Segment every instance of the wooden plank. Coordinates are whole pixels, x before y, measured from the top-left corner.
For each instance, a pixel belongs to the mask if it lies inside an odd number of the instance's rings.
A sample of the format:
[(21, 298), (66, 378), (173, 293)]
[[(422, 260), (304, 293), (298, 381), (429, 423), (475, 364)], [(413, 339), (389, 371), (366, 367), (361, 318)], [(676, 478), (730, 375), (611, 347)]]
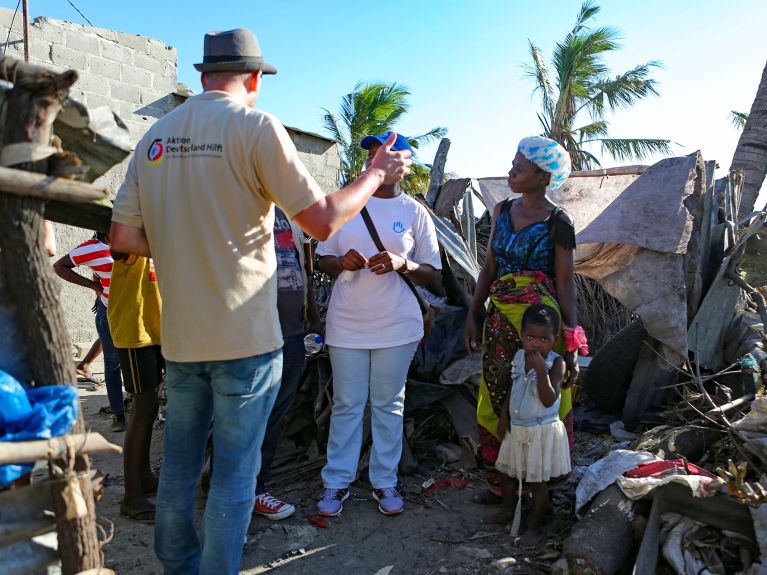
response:
[(646, 165), (629, 165), (603, 169), (576, 171), (572, 171), (568, 177), (570, 178), (587, 177), (601, 177), (608, 176), (631, 175), (640, 175), (646, 171), (650, 166)]
[(89, 203), (107, 200), (109, 194), (106, 188), (83, 182), (55, 177), (43, 174), (39, 174), (12, 168), (0, 167), (0, 191), (17, 195), (33, 197), (48, 200), (68, 201), (78, 203)]

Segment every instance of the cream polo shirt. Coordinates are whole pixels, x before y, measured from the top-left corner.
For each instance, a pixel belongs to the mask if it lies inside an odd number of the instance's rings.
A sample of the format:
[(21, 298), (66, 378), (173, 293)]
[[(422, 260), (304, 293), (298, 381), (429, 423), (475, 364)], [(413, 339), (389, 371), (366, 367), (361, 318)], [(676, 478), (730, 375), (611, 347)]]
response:
[(113, 218), (115, 222), (145, 230), (155, 264), (163, 304), (162, 315), (163, 356), (174, 362), (229, 360), (271, 352), (283, 346), (277, 311), (276, 259), (272, 235), (275, 202), (291, 218), (323, 197), (322, 191), (304, 167), (284, 127), (274, 116), (243, 106), (225, 93), (212, 91), (193, 97), (154, 124), (140, 141), (129, 164), (125, 180), (114, 202)]

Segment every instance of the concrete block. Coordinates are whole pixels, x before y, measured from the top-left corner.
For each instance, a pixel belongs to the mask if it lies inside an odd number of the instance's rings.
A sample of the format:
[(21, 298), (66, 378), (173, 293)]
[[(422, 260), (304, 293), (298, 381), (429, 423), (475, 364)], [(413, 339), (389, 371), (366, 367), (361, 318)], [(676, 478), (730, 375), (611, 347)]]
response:
[(153, 82), (153, 74), (149, 71), (138, 68), (131, 65), (121, 65), (122, 81), (128, 84), (141, 87), (152, 86)]
[(30, 27), (30, 33), (33, 38), (38, 38), (49, 42), (63, 44), (65, 43), (63, 31), (61, 27), (51, 23), (49, 19), (45, 18), (37, 18)]
[(106, 59), (124, 64), (132, 64), (132, 56), (133, 50), (123, 47), (116, 43), (103, 39), (100, 41), (101, 45), (101, 56)]
[(148, 38), (138, 35), (121, 32), (117, 32), (117, 40), (119, 44), (133, 49), (139, 52), (148, 53)]
[(172, 79), (174, 83), (177, 81), (178, 69), (176, 61), (165, 61), (162, 76)]
[[(21, 11), (16, 12), (12, 9), (0, 8), (0, 27), (4, 28), (3, 34), (7, 35), (8, 29), (11, 28), (11, 24), (13, 23), (12, 29), (21, 33), (23, 33), (23, 17)], [(15, 18), (13, 17), (15, 12)]]
[(341, 164), (341, 160), (340, 156), (336, 153), (329, 152), (324, 157), (326, 165), (333, 167), (340, 170)]
[(100, 56), (101, 52), (101, 41), (97, 36), (74, 30), (67, 30), (65, 33), (65, 43), (67, 47), (85, 54)]
[(138, 122), (142, 121), (141, 116), (136, 113), (141, 106), (139, 103), (131, 101), (121, 101), (115, 102), (116, 108), (116, 112), (123, 118), (128, 119), (134, 122)]
[(104, 78), (95, 76), (89, 73), (81, 75), (80, 77), (73, 87), (81, 90), (87, 93), (92, 93), (106, 97), (110, 96), (109, 87), (109, 83)]
[(159, 60), (177, 62), (177, 49), (167, 45), (163, 42), (149, 38), (148, 47), (148, 54)]
[(174, 92), (176, 88), (176, 82), (175, 77), (171, 77), (163, 75), (154, 75), (152, 83), (152, 88), (154, 91), (163, 92), (164, 94), (168, 94)]
[(90, 71), (92, 75), (102, 77), (106, 79), (112, 79), (121, 80), (121, 67), (119, 63), (96, 56), (92, 56), (88, 59), (89, 61)]
[[(51, 58), (51, 42), (32, 36), (30, 43), (30, 59), (35, 58), (39, 59), (45, 62), (50, 62)], [(23, 58), (23, 46), (22, 49), (21, 47)]]
[(338, 180), (338, 170), (329, 166), (323, 166), (322, 171), (322, 175), (326, 178), (332, 181)]
[(163, 74), (165, 71), (165, 62), (157, 59), (147, 54), (137, 52), (134, 56), (134, 63), (135, 67), (149, 71), (155, 74)]
[(132, 103), (139, 104), (141, 101), (141, 91), (139, 87), (122, 82), (118, 80), (113, 80), (109, 79), (110, 94), (113, 99), (121, 100)]
[(87, 59), (85, 55), (60, 44), (52, 44), (52, 48), (50, 53), (51, 61), (55, 64), (78, 70), (85, 70), (87, 65)]
[(117, 111), (116, 102), (111, 98), (104, 96), (96, 94), (90, 93), (86, 93), (84, 99), (83, 103), (90, 107), (99, 107), (104, 106), (108, 107), (111, 111)]
[(116, 43), (118, 42), (118, 32), (109, 29), (94, 27), (89, 29), (92, 33), (105, 40)]

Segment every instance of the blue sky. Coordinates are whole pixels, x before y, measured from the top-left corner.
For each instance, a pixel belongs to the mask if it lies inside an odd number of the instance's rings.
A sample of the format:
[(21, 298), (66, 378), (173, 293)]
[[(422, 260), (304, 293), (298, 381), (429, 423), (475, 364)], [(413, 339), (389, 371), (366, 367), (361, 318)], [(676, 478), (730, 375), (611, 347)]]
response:
[[(364, 3), (338, 0), (211, 1), (72, 0), (93, 25), (157, 38), (179, 49), (179, 79), (199, 92), (199, 77), (191, 65), (202, 58), (202, 37), (207, 30), (247, 27), (256, 32), (266, 59), (278, 68), (279, 74), (265, 79), (257, 106), (275, 114), (286, 124), (322, 134), (323, 107), (337, 112), (341, 97), (359, 81), (401, 82), (411, 90), (411, 110), (398, 128), (405, 135), (422, 133), (437, 125), (448, 127), (451, 144), (447, 170), (466, 177), (501, 176), (508, 170), (518, 139), (539, 132), (536, 114), (539, 105), (521, 65), (528, 60), (528, 37), (549, 55), (555, 42), (569, 30), (580, 7), (579, 0), (551, 0), (545, 3), (505, 0), (464, 2), (456, 0)], [(611, 118), (613, 137), (659, 137), (676, 141), (675, 154), (682, 155), (701, 149), (705, 159), (713, 159), (728, 168), (739, 134), (728, 122), (729, 110), (749, 111), (767, 56), (767, 3), (762, 0), (685, 0), (603, 1), (597, 24), (615, 26), (622, 32), (624, 48), (607, 61), (615, 73), (650, 60), (663, 60), (665, 68), (655, 72), (661, 95)], [(87, 23), (66, 0), (30, 0), (30, 15)], [(421, 160), (431, 163), (436, 145), (421, 150)], [(15, 9), (16, 1), (0, 0), (0, 5)], [(604, 166), (616, 165), (609, 157), (602, 157)]]

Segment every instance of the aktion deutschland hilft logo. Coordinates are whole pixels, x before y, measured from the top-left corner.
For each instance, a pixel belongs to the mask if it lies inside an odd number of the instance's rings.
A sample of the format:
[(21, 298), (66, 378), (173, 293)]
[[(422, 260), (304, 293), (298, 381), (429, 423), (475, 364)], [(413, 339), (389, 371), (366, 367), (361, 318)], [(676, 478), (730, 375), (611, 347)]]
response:
[(148, 150), (147, 155), (146, 161), (147, 165), (152, 166), (156, 166), (163, 162), (164, 158), (164, 147), (161, 138), (158, 138), (153, 141)]

